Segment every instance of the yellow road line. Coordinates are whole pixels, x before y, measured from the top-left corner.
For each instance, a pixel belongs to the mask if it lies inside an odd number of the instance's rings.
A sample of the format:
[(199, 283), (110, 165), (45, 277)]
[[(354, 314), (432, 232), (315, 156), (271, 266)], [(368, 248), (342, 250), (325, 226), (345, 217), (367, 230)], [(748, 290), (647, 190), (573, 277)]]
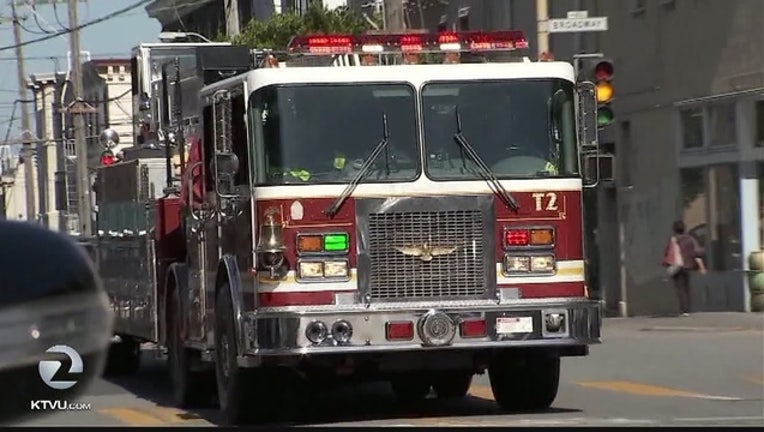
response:
[(170, 407), (160, 406), (152, 406), (145, 409), (153, 415), (168, 423), (179, 423), (202, 419), (201, 417), (193, 413)]
[(639, 383), (628, 381), (590, 381), (588, 382), (577, 382), (576, 384), (581, 386), (598, 389), (644, 396), (663, 397), (684, 397), (708, 399), (721, 400), (738, 400), (739, 398), (719, 396), (715, 396), (699, 393)]
[(104, 409), (98, 410), (98, 412), (113, 417), (130, 426), (153, 426), (166, 425), (166, 423), (161, 419), (143, 412), (141, 410), (134, 408), (111, 408), (109, 409)]
[(473, 384), (470, 388), (468, 392), (470, 396), (481, 399), (490, 400), (494, 400), (493, 394), (490, 386), (482, 385), (475, 385)]

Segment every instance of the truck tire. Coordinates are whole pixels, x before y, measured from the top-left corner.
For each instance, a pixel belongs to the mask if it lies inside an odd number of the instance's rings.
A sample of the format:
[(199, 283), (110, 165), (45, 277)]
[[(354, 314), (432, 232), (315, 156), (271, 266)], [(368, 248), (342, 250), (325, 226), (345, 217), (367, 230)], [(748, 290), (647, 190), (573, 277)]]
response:
[(107, 377), (112, 376), (121, 376), (134, 374), (139, 370), (141, 357), (140, 345), (136, 339), (132, 337), (124, 335), (119, 335), (121, 341), (112, 343), (108, 351), (106, 364), (103, 375)]
[(281, 400), (275, 392), (283, 388), (283, 383), (279, 384), (275, 376), (260, 368), (243, 368), (238, 365), (237, 359), (238, 353), (232, 302), (227, 282), (217, 289), (215, 309), (215, 368), (217, 380), (217, 390), (220, 408), (225, 425), (238, 425), (254, 423), (263, 423), (276, 418)]
[(560, 368), (560, 357), (555, 353), (538, 350), (540, 351), (503, 351), (493, 357), (488, 369), (490, 382), (494, 398), (502, 409), (509, 411), (534, 411), (548, 409), (556, 398), (559, 384)]
[(429, 394), (432, 385), (425, 375), (421, 374), (404, 374), (406, 375), (396, 376), (390, 380), (391, 388), (396, 398), (401, 404), (410, 404), (419, 402), (425, 399)]
[(186, 348), (181, 331), (179, 319), (181, 309), (180, 296), (178, 289), (173, 289), (169, 306), (167, 324), (167, 344), (168, 356), (167, 363), (171, 380), (174, 401), (181, 408), (199, 408), (211, 405), (212, 398), (211, 394), (214, 390), (214, 373), (210, 371), (195, 371), (191, 369), (191, 365), (194, 360), (198, 361), (199, 353), (193, 350)]
[(433, 378), (432, 386), (438, 399), (459, 399), (466, 396), (472, 383), (473, 373), (449, 372), (447, 373), (439, 373)]

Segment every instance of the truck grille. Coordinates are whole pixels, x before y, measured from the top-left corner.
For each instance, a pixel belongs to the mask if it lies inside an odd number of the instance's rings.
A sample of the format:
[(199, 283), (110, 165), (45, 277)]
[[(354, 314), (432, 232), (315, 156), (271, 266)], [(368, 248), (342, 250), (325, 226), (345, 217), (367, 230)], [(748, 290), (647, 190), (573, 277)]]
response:
[[(475, 210), (374, 213), (368, 215), (368, 249), (370, 261), (369, 278), (370, 295), (372, 300), (480, 298), (486, 293), (486, 282), (484, 229), (481, 211)], [(431, 261), (424, 261), (419, 257), (407, 255), (395, 248), (421, 247), (426, 244), (431, 248), (456, 249), (452, 252), (432, 257)]]

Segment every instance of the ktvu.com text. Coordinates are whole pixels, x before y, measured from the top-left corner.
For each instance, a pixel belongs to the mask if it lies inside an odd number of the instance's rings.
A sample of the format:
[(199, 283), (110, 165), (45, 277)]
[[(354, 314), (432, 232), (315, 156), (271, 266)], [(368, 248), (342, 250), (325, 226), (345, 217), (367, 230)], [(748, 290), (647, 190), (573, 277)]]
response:
[[(39, 362), (39, 372), (42, 380), (49, 388), (57, 390), (66, 390), (72, 388), (77, 384), (77, 380), (54, 380), (54, 377), (62, 366), (62, 362), (55, 360), (43, 360)], [(91, 403), (73, 402), (63, 400), (33, 400), (29, 402), (31, 411), (45, 411), (49, 410), (64, 411), (86, 411), (91, 410)], [(64, 345), (57, 345), (46, 350), (47, 353), (63, 355), (67, 356), (70, 361), (70, 366), (68, 372), (70, 376), (74, 374), (81, 374), (83, 371), (83, 362), (81, 357), (77, 351), (71, 347)]]
[(51, 410), (62, 411), (87, 411), (91, 410), (91, 403), (74, 402), (70, 402), (62, 400), (34, 400), (30, 402), (30, 409), (33, 411), (47, 411)]

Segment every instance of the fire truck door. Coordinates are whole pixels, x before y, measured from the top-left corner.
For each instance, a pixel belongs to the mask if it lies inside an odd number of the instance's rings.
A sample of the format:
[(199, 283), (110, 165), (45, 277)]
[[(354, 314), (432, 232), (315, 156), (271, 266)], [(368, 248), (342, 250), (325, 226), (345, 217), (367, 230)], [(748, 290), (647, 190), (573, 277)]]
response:
[[(214, 189), (206, 180), (209, 164), (205, 161), (206, 157), (202, 142), (197, 139), (190, 139), (190, 147), (186, 181), (184, 194), (189, 210), (186, 218), (187, 264), (189, 273), (187, 298), (188, 314), (187, 338), (191, 340), (201, 340), (204, 336), (205, 284), (206, 284), (209, 262), (206, 252), (210, 241), (214, 244), (214, 233), (217, 227), (214, 209)], [(210, 231), (214, 232), (210, 239)]]
[[(208, 279), (210, 258), (207, 253), (211, 242), (215, 244), (214, 235), (216, 231), (215, 214), (211, 209), (192, 209), (191, 214), (186, 223), (187, 255), (187, 264), (189, 272), (188, 289), (188, 315), (187, 338), (191, 340), (201, 340), (204, 336), (205, 287)], [(214, 192), (207, 191), (204, 195), (204, 200), (209, 200), (210, 196), (214, 197)], [(211, 230), (213, 235), (210, 240)]]

